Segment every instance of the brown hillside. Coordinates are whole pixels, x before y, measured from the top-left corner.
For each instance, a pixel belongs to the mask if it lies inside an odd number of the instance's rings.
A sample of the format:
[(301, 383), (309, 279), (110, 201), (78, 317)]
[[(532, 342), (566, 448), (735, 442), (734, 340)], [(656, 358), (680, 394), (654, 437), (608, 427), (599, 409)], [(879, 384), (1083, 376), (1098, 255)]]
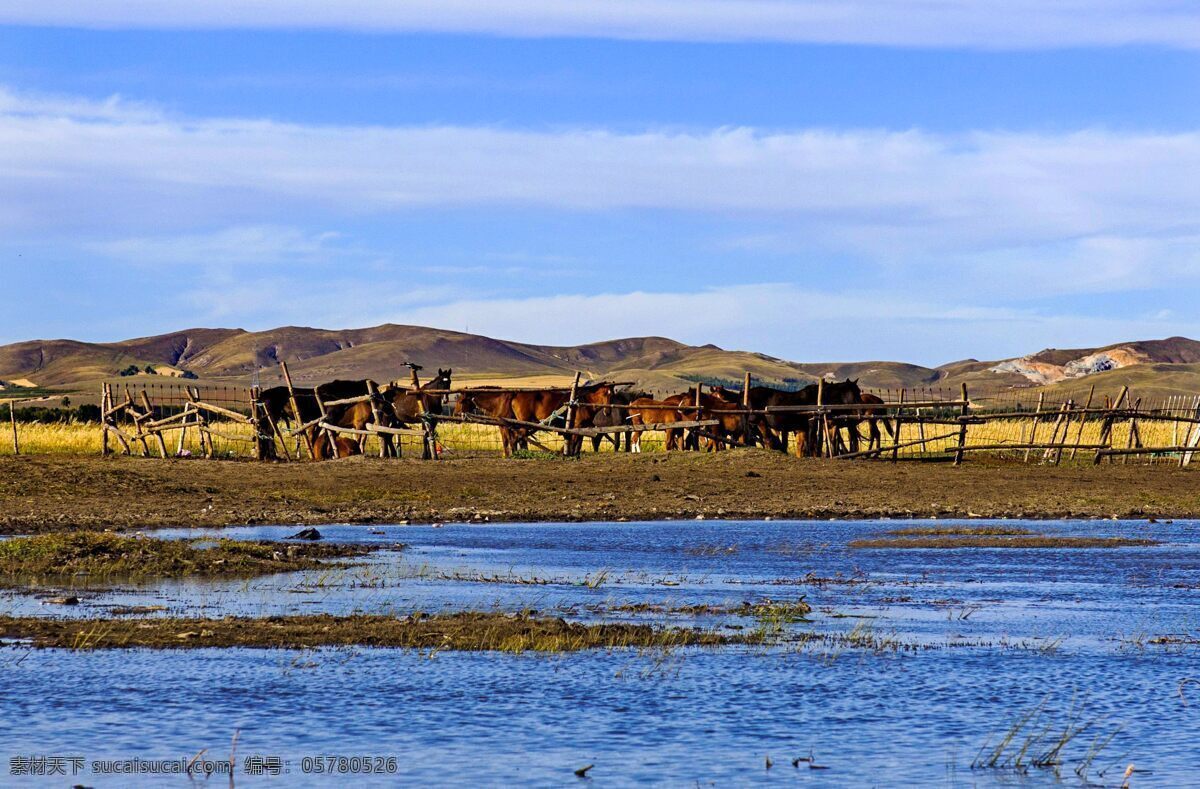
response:
[[(129, 365), (188, 371), (209, 382), (248, 383), (255, 373), (267, 385), (279, 380), (278, 361), (287, 360), (298, 383), (311, 383), (338, 378), (407, 379), (404, 362), (416, 362), (430, 372), (439, 367), (453, 367), (458, 381), (518, 379), (545, 382), (565, 382), (578, 370), (588, 378), (630, 381), (657, 393), (676, 391), (697, 380), (739, 382), (747, 371), (761, 384), (797, 386), (813, 382), (820, 376), (858, 379), (865, 388), (884, 389), (932, 387), (954, 390), (965, 381), (974, 396), (1020, 388), (1037, 391), (1036, 381), (1019, 371), (1034, 367), (1056, 372), (1046, 390), (1073, 391), (1093, 384), (1119, 389), (1126, 382), (1137, 390), (1160, 393), (1200, 392), (1200, 342), (1180, 337), (1118, 344), (1099, 349), (1045, 350), (1031, 356), (1005, 362), (1004, 372), (993, 371), (999, 363), (966, 359), (935, 368), (890, 361), (798, 363), (746, 351), (728, 351), (712, 345), (692, 346), (662, 337), (625, 338), (576, 346), (534, 345), (427, 327), (388, 324), (364, 329), (330, 330), (292, 326), (257, 332), (234, 329), (193, 329), (113, 343), (88, 343), (69, 340), (30, 341), (0, 347), (0, 380), (27, 380), (44, 387), (91, 391), (99, 380), (112, 377)], [(1081, 361), (1096, 357), (1100, 362), (1079, 374)]]

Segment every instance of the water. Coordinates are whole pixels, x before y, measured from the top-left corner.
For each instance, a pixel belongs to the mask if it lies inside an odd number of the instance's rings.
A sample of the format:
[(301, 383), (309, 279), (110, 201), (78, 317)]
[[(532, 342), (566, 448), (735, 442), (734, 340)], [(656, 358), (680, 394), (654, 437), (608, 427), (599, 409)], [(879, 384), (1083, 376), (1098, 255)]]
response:
[[(29, 593), (8, 592), (0, 605), (14, 614), (106, 615), (114, 605), (161, 605), (172, 615), (445, 611), (461, 609), (536, 610), (584, 621), (619, 619), (698, 627), (756, 627), (753, 618), (614, 611), (641, 602), (665, 609), (689, 604), (808, 600), (812, 622), (787, 624), (783, 644), (642, 654), (624, 649), (551, 656), (420, 652), (355, 648), (306, 650), (32, 651), (19, 646), (0, 650), (0, 756), (38, 754), (179, 759), (207, 748), (206, 758), (227, 759), (237, 730), (238, 784), (320, 785), (305, 755), (395, 756), (394, 775), (354, 777), (357, 783), (575, 784), (574, 770), (591, 763), (594, 783), (749, 783), (1005, 785), (1081, 784), (1074, 771), (1096, 736), (1113, 738), (1088, 768), (1091, 781), (1118, 787), (1128, 763), (1137, 765), (1131, 786), (1193, 783), (1200, 768), (1200, 684), (1179, 683), (1200, 674), (1196, 646), (1149, 644), (1156, 635), (1200, 636), (1200, 541), (1197, 522), (1000, 522), (1050, 534), (1151, 536), (1162, 545), (1114, 549), (964, 550), (852, 550), (849, 540), (905, 525), (948, 525), (953, 522), (688, 522), (647, 523), (322, 527), (327, 539), (409, 545), (376, 554), (366, 566), (231, 582), (173, 582), (100, 591), (82, 580), (71, 587), (84, 601), (77, 607), (46, 606)], [(1061, 775), (1035, 769), (1026, 774), (970, 768), (983, 743), (1041, 704), (1037, 727), (1057, 734), (1073, 720), (1094, 726), (1066, 747)], [(246, 776), (242, 759), (253, 754), (280, 757), (291, 771), (284, 778)], [(797, 633), (813, 632), (863, 635), (876, 648), (796, 641)], [(295, 529), (259, 527), (221, 531), (224, 536), (279, 539)], [(811, 753), (824, 771), (790, 761)], [(107, 785), (84, 765), (85, 784)], [(156, 782), (174, 786), (187, 780), (175, 775)]]

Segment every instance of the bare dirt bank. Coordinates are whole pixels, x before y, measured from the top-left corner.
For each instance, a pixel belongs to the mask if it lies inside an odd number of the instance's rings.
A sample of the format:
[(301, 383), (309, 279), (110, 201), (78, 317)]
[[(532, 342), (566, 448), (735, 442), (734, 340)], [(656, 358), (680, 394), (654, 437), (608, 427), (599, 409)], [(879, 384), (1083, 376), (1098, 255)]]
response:
[(1200, 517), (1200, 475), (1193, 469), (1158, 466), (1051, 467), (972, 459), (966, 465), (800, 460), (759, 450), (740, 450), (716, 454), (618, 455), (585, 456), (579, 461), (545, 460), (462, 459), (433, 462), (360, 458), (325, 463), (267, 464), (189, 460), (47, 456), (0, 457), (0, 533), (26, 533), (81, 528), (323, 523), (474, 520), (511, 521), (704, 518), (1049, 517)]

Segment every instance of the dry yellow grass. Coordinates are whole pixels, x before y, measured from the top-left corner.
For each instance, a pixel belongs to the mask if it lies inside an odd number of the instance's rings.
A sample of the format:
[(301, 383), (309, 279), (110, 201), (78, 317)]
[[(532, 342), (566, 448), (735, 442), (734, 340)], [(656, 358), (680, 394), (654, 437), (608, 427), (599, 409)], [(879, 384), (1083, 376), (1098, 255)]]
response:
[[(24, 454), (100, 454), (101, 434), (97, 423), (72, 423), (56, 424), (17, 423), (21, 450)], [(1049, 443), (1054, 433), (1054, 421), (1052, 417), (1039, 420), (1035, 433), (1032, 418), (998, 419), (969, 426), (967, 446), (1027, 443)], [(439, 442), (448, 457), (501, 451), (498, 429), (487, 425), (443, 423), (438, 430)], [(943, 456), (957, 444), (957, 428), (952, 425), (921, 425), (902, 422), (900, 442), (905, 443), (928, 437), (946, 436), (925, 445), (900, 449), (902, 456), (922, 454)], [(212, 437), (217, 457), (249, 457), (251, 450), (249, 425), (218, 421), (212, 427), (223, 435)], [(1138, 428), (1143, 444), (1148, 447), (1181, 445), (1188, 439), (1188, 424), (1139, 420)], [(1073, 421), (1068, 428), (1066, 444), (1094, 445), (1100, 442), (1101, 420), (1094, 419), (1084, 423), (1081, 434), (1078, 421)], [(1111, 445), (1118, 449), (1129, 444), (1130, 422), (1126, 420), (1113, 423)], [(643, 452), (665, 452), (663, 432), (646, 432), (642, 439)], [(534, 437), (552, 452), (562, 452), (561, 435), (544, 431)], [(201, 454), (198, 432), (194, 428), (187, 431), (181, 450), (192, 455)], [(1116, 462), (1176, 462), (1177, 456), (1138, 455)], [(163, 433), (169, 455), (174, 455), (180, 449), (178, 429)], [(419, 438), (403, 437), (402, 452), (407, 456), (421, 452)], [(12, 454), (12, 447), (7, 432), (8, 425), (2, 425), (0, 454)], [(1092, 462), (1094, 451), (1084, 449), (1077, 453), (1076, 462)], [(152, 436), (145, 441), (149, 454), (158, 455), (157, 441)], [(1000, 454), (1024, 459), (1026, 450), (1014, 449)], [(1042, 460), (1045, 450), (1029, 451), (1029, 460)], [(134, 441), (131, 448), (134, 454), (143, 454), (141, 441)], [(600, 452), (613, 452), (613, 444), (603, 440)], [(289, 442), (288, 449), (294, 457), (299, 447), (294, 440)], [(368, 444), (368, 453), (376, 453), (378, 445), (372, 439)], [(121, 447), (115, 436), (109, 444), (119, 452)], [(1055, 443), (1062, 443), (1063, 431), (1060, 426)], [(1070, 462), (1070, 453), (1067, 449), (1061, 462)], [(585, 440), (585, 451), (591, 451), (591, 440)], [(885, 446), (892, 442), (883, 430)], [(533, 452), (541, 452), (540, 448), (530, 445)]]

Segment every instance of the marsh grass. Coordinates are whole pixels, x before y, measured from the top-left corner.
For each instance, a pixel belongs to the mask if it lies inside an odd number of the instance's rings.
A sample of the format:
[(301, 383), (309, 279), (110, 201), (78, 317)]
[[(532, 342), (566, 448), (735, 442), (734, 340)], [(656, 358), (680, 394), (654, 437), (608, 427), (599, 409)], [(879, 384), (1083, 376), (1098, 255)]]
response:
[(320, 543), (290, 544), (219, 539), (204, 548), (188, 540), (164, 540), (139, 536), (125, 536), (107, 532), (80, 531), (21, 537), (0, 541), (0, 576), (11, 578), (46, 577), (66, 577), (80, 574), (134, 578), (195, 576), (210, 577), (248, 576), (325, 567), (325, 559), (362, 556), (370, 551), (368, 547)]
[(437, 651), (480, 651), (557, 653), (602, 648), (632, 648), (665, 650), (686, 646), (713, 646), (749, 642), (752, 637), (727, 635), (708, 631), (622, 623), (580, 624), (557, 618), (495, 612), (464, 612), (429, 616), (418, 612), (402, 618), (377, 615), (298, 615), (254, 619), (244, 618), (205, 619), (179, 618), (77, 620), (0, 617), (0, 637), (32, 640), (34, 647), (85, 649), (126, 648), (200, 648), (204, 647), (307, 648), (322, 646), (362, 646), (406, 648)]
[[(1045, 721), (1050, 697), (1046, 695), (1038, 704), (1019, 715), (993, 745), (991, 736), (983, 744), (971, 766), (975, 770), (1005, 770), (1025, 774), (1031, 769), (1052, 771), (1056, 776), (1067, 763), (1067, 749), (1089, 731), (1103, 723), (1103, 717), (1082, 718), (1074, 696), (1065, 722)], [(1075, 764), (1074, 772), (1085, 781), (1094, 761), (1108, 746), (1119, 731), (1119, 726), (1110, 733), (1097, 735)]]
[(1035, 535), (1033, 531), (1024, 528), (1003, 526), (982, 526), (978, 527), (964, 526), (941, 526), (937, 527), (912, 527), (890, 530), (884, 533), (892, 536), (944, 536), (959, 535), (1016, 536)]

